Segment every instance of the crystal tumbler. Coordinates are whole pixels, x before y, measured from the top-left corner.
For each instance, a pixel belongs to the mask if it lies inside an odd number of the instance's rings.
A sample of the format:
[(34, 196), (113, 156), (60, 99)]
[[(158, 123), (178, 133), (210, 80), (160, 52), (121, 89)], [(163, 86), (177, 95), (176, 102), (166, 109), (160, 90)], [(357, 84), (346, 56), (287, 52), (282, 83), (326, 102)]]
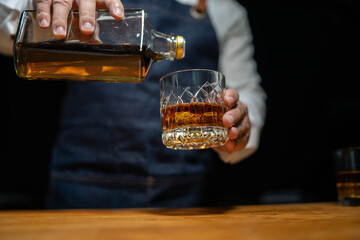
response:
[(202, 149), (224, 145), (228, 139), (228, 129), (223, 126), (223, 114), (227, 111), (227, 107), (224, 103), (225, 83), (225, 76), (221, 73), (213, 70), (197, 69), (190, 69), (167, 74), (160, 79), (160, 85), (161, 89), (160, 94), (160, 110), (162, 129), (162, 141), (167, 148), (188, 150), (193, 149)]

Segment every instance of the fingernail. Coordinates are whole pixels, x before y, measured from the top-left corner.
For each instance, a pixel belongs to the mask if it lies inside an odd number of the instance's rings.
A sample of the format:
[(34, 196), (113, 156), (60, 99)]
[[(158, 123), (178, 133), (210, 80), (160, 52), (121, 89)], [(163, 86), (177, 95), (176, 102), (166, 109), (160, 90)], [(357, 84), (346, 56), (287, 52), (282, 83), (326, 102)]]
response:
[(91, 31), (93, 30), (93, 24), (89, 22), (84, 22), (83, 27), (84, 30)]
[(123, 17), (124, 15), (124, 14), (121, 8), (115, 8), (115, 14), (120, 17)]
[(48, 27), (48, 22), (45, 18), (41, 20), (40, 23), (40, 27)]
[(55, 28), (55, 32), (54, 33), (58, 35), (65, 35), (66, 34), (65, 29), (64, 27), (60, 26), (59, 26)]

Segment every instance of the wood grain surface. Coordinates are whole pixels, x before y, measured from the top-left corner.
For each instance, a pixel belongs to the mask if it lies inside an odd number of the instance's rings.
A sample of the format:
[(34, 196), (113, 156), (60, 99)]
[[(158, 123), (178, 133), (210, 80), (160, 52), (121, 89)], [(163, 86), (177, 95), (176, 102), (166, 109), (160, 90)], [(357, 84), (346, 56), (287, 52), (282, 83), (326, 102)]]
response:
[(53, 240), (62, 239), (72, 240), (87, 239), (142, 239), (146, 240), (195, 239), (267, 239), (281, 240), (298, 239), (307, 240), (311, 239), (342, 240), (353, 239), (360, 240), (360, 207), (349, 207), (339, 206), (335, 203), (310, 203), (306, 204), (258, 205), (217, 208), (169, 209), (143, 209), (81, 210), (48, 210), (0, 211), (0, 240), (23, 239), (49, 239)]

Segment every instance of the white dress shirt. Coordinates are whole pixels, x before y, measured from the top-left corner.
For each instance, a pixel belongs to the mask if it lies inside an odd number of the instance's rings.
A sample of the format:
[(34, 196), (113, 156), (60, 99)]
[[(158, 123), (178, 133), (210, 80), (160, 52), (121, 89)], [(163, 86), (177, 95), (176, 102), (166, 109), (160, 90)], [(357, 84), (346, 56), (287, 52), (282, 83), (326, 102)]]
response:
[[(261, 130), (264, 124), (266, 107), (265, 103), (266, 99), (266, 95), (260, 85), (261, 79), (256, 69), (256, 63), (253, 58), (253, 53), (252, 36), (249, 24), (246, 10), (238, 3), (234, 0), (207, 0), (207, 13), (214, 27), (217, 37), (219, 45), (219, 70), (225, 75), (226, 79), (227, 88), (233, 88), (239, 92), (240, 100), (247, 105), (251, 124), (251, 131), (249, 141), (245, 149), (230, 153), (218, 152), (219, 156), (224, 162), (234, 164), (246, 158), (256, 151), (259, 145)], [(11, 56), (13, 40), (11, 36), (16, 34), (19, 19), (21, 12), (25, 9), (34, 9), (33, 0), (0, 0), (0, 54)], [(197, 0), (177, 0), (180, 4), (193, 5), (197, 4)]]

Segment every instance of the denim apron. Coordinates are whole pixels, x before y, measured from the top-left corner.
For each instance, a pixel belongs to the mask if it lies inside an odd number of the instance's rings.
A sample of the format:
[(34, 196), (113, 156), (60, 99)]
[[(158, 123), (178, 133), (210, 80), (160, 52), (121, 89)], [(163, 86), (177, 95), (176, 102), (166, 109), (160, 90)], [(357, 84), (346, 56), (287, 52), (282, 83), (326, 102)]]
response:
[(205, 203), (207, 176), (214, 160), (219, 161), (217, 154), (211, 149), (205, 150), (169, 150), (161, 143), (160, 102), (159, 78), (167, 73), (183, 69), (196, 68), (217, 69), (218, 49), (216, 35), (208, 17), (201, 19), (195, 19), (189, 14), (190, 7), (180, 4), (173, 0), (123, 0), (125, 8), (141, 8), (145, 9), (153, 26), (157, 31), (169, 34), (182, 35), (186, 40), (186, 57), (182, 60), (154, 62), (144, 83), (68, 82), (62, 105), (59, 133), (54, 147), (47, 203), (49, 208), (115, 208), (138, 207), (179, 207), (200, 206)]

